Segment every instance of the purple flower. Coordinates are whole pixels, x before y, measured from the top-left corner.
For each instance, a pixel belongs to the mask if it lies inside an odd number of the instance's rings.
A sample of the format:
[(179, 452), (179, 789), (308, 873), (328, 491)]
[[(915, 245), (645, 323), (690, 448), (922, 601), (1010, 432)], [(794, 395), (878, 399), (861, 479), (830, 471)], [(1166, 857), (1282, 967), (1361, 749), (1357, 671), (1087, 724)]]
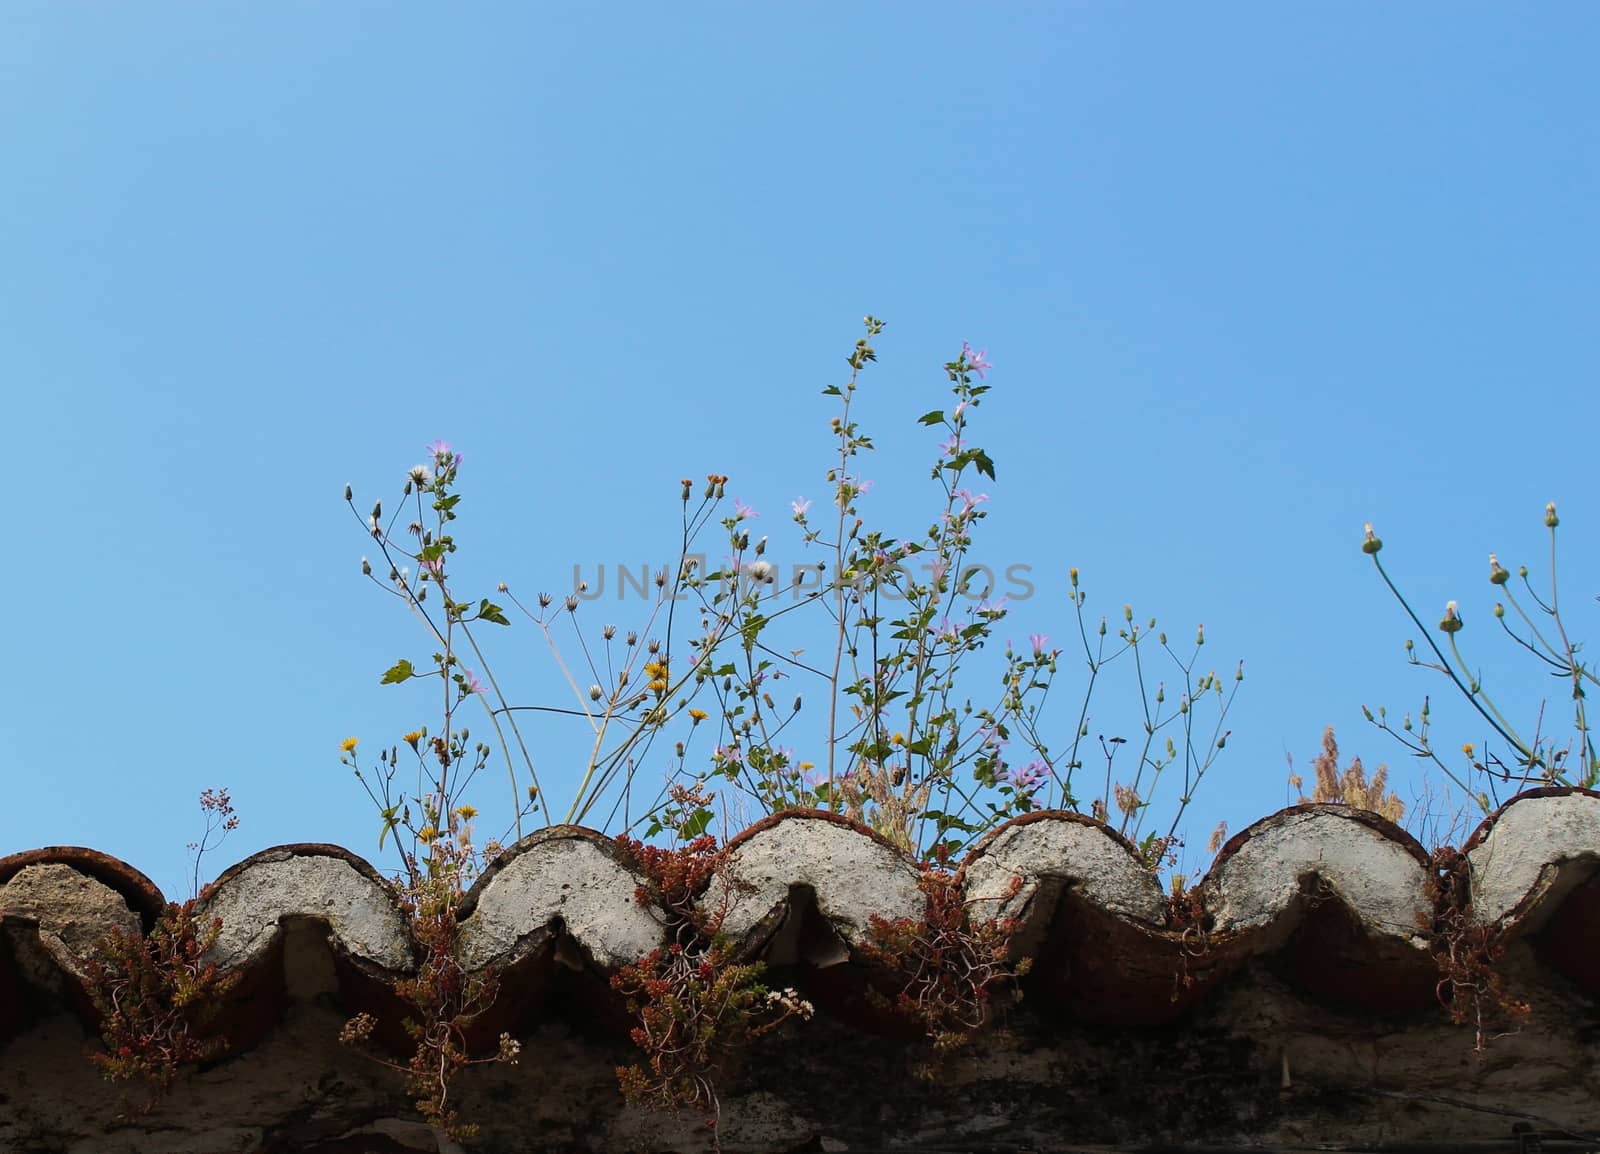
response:
[(739, 498), (734, 498), (735, 513), (734, 511), (735, 520), (740, 520), (759, 517), (759, 513), (755, 511), (752, 507), (744, 503)]
[(992, 603), (987, 599), (981, 600), (974, 610), (979, 614), (991, 614), (1002, 615), (1008, 612), (1005, 595)]
[(962, 499), (964, 505), (963, 512), (971, 511), (975, 506), (984, 502), (989, 499), (987, 494), (973, 495), (969, 489), (956, 489), (952, 495)]
[(1028, 635), (1034, 656), (1042, 656), (1048, 643), (1049, 639), (1048, 635), (1037, 633)]
[(741, 748), (735, 745), (717, 745), (713, 751), (715, 758), (728, 762), (737, 764), (743, 762), (743, 752)]
[(464, 458), (461, 453), (452, 453), (451, 446), (441, 439), (437, 439), (425, 446), (425, 451), (432, 455), (437, 466), (442, 469), (459, 468)]
[(1020, 769), (1009, 770), (1006, 777), (1018, 794), (1031, 795), (1043, 785), (1048, 774), (1048, 767), (1042, 760), (1036, 759)]
[(462, 673), (464, 690), (473, 694), (486, 694), (489, 690), (476, 677), (472, 670), (463, 668)]
[(953, 456), (960, 452), (962, 447), (961, 439), (959, 433), (955, 433), (946, 441), (940, 445), (941, 454), (948, 456)]
[(811, 501), (803, 498), (798, 498), (790, 503), (794, 514), (797, 519), (804, 517), (811, 505)]
[(986, 349), (974, 352), (966, 341), (963, 340), (961, 358), (972, 372), (976, 372), (980, 379), (984, 378), (987, 370), (994, 367), (984, 359), (987, 353)]
[(937, 641), (953, 643), (959, 640), (960, 634), (960, 627), (947, 616), (943, 616), (936, 627), (929, 626), (929, 631)]
[(442, 557), (430, 559), (423, 559), (419, 561), (419, 566), (436, 577), (442, 575), (444, 567), (444, 562)]

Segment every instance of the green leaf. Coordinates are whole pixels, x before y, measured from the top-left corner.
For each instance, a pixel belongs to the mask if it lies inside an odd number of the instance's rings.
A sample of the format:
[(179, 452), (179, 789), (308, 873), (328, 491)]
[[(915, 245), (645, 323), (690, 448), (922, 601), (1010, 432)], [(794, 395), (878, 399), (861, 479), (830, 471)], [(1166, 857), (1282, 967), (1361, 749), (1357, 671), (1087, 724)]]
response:
[(972, 453), (972, 460), (978, 472), (992, 480), (995, 479), (994, 464), (985, 451), (976, 448)]
[(843, 394), (838, 386), (834, 385), (826, 386), (821, 392), (821, 395), (828, 396), (838, 396)]
[(380, 684), (398, 684), (415, 676), (413, 665), (408, 660), (402, 659), (383, 674)]
[(400, 806), (396, 805), (382, 811), (384, 822), (381, 832), (377, 850), (382, 851), (386, 837), (391, 830), (395, 829), (398, 823), (395, 819), (395, 815)]
[(944, 413), (939, 410), (934, 410), (925, 414), (918, 419), (920, 424), (927, 426), (944, 423)]
[(508, 626), (510, 623), (502, 608), (486, 599), (481, 599), (478, 611), (477, 619)]
[(704, 832), (709, 825), (714, 815), (710, 809), (700, 809), (681, 824), (678, 831), (681, 838), (690, 839), (697, 837)]

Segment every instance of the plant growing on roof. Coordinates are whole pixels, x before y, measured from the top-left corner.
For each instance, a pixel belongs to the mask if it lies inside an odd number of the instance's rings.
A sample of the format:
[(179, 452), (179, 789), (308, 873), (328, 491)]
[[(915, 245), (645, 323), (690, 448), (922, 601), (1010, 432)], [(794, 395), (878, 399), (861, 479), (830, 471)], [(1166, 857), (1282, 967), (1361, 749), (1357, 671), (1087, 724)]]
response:
[(1384, 545), (1368, 523), (1362, 547), (1382, 579), (1420, 633), (1432, 658), (1419, 657), (1413, 639), (1404, 644), (1409, 663), (1441, 674), (1508, 751), (1504, 757), (1469, 741), (1461, 745), (1462, 762), (1442, 757), (1430, 736), (1432, 721), (1429, 698), (1425, 697), (1415, 720), (1406, 713), (1399, 729), (1393, 728), (1382, 706), (1375, 713), (1363, 705), (1364, 716), (1418, 757), (1431, 761), (1486, 813), (1492, 809), (1503, 785), (1518, 789), (1536, 785), (1574, 785), (1591, 788), (1600, 782), (1600, 762), (1585, 711), (1588, 687), (1600, 684), (1593, 665), (1579, 658), (1583, 643), (1573, 641), (1562, 615), (1557, 577), (1557, 531), (1560, 521), (1553, 501), (1545, 507), (1543, 522), (1549, 534), (1549, 600), (1533, 589), (1527, 566), (1519, 566), (1517, 575), (1528, 605), (1519, 598), (1510, 573), (1491, 552), (1488, 579), (1504, 599), (1493, 605), (1493, 616), (1504, 634), (1547, 675), (1564, 683), (1572, 705), (1572, 731), (1564, 738), (1544, 733), (1544, 707), (1542, 702), (1530, 725), (1516, 725), (1486, 688), (1484, 676), (1464, 656), (1458, 638), (1466, 623), (1454, 599), (1448, 602), (1435, 630), (1429, 630), (1387, 572), (1379, 555)]
[[(1031, 967), (1031, 959), (1011, 960), (1012, 940), (1018, 927), (1015, 918), (972, 917), (973, 901), (967, 900), (954, 874), (941, 865), (923, 863), (918, 883), (927, 905), (923, 917), (889, 920), (873, 914), (866, 939), (857, 947), (863, 957), (893, 975), (897, 988), (890, 1006), (897, 1014), (919, 1027), (932, 1043), (932, 1059), (915, 1067), (918, 1076), (933, 1079), (941, 1062), (952, 1052), (966, 1046), (991, 1017), (995, 991), (1009, 990), (1014, 1000), (1022, 998), (1018, 983)], [(1007, 892), (991, 900), (1004, 904), (1020, 890), (1023, 879), (1014, 876)]]
[(634, 894), (641, 907), (663, 912), (668, 945), (621, 969), (610, 981), (638, 1020), (630, 1035), (644, 1060), (616, 1069), (621, 1089), (628, 1102), (658, 1110), (699, 1112), (714, 1132), (721, 1114), (718, 1084), (729, 1061), (738, 1051), (792, 1017), (810, 1019), (813, 1007), (792, 989), (772, 990), (762, 983), (763, 963), (736, 961), (734, 941), (722, 931), (738, 881), (724, 868), (714, 837), (703, 832), (712, 812), (712, 795), (675, 785), (658, 817), (673, 834), (667, 847), (656, 847), (621, 834), (617, 844), (646, 880)]
[(204, 1035), (203, 1028), (238, 981), (238, 975), (224, 975), (205, 956), (215, 944), (223, 926), (220, 917), (202, 918), (198, 905), (204, 895), (198, 885), (200, 865), (215, 832), (218, 845), (238, 824), (227, 790), (204, 790), (199, 799), (206, 816), (206, 834), (189, 848), (195, 853), (196, 892), (183, 903), (167, 903), (149, 935), (115, 928), (99, 942), (86, 964), (86, 989), (99, 1017), (104, 1052), (91, 1053), (90, 1059), (110, 1082), (143, 1078), (151, 1095), (134, 1113), (148, 1113), (171, 1087), (179, 1068), (216, 1058), (228, 1048), (226, 1037)]

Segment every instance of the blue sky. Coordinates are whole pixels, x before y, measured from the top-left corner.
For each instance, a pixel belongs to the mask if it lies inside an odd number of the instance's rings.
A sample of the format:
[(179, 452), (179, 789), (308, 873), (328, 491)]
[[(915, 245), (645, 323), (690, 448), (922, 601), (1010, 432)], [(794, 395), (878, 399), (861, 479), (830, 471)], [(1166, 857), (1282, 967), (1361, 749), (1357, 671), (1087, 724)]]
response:
[[(1132, 605), (1182, 636), (1203, 620), (1215, 664), (1247, 667), (1227, 749), (1189, 821), (1191, 869), (1217, 819), (1239, 828), (1285, 803), (1285, 751), (1304, 764), (1333, 723), (1347, 752), (1391, 763), (1404, 796), (1421, 781), (1402, 751), (1360, 720), (1361, 703), (1404, 711), (1433, 691), (1443, 747), (1485, 736), (1446, 709), (1444, 687), (1402, 659), (1410, 627), (1358, 548), (1367, 519), (1427, 621), (1458, 597), (1476, 660), (1528, 716), (1546, 689), (1490, 632), (1486, 552), (1547, 574), (1544, 503), (1560, 502), (1565, 590), (1576, 637), (1593, 631), (1600, 517), (1593, 480), (1600, 183), (1593, 7), (952, 4), (416, 7), (12, 3), (0, 15), (1, 363), (10, 469), (9, 659), (0, 673), (0, 728), (9, 797), (0, 850), (83, 843), (120, 855), (181, 895), (203, 787), (230, 786), (243, 823), (204, 874), (273, 843), (334, 840), (377, 859), (373, 811), (337, 758), (340, 739), (360, 734), (369, 749), (428, 719), (431, 696), (376, 684), (388, 663), (429, 650), (412, 621), (358, 575), (365, 542), (340, 497), (389, 498), (435, 436), (466, 451), (460, 581), (565, 591), (574, 567), (665, 557), (676, 532), (677, 478), (723, 472), (779, 542), (791, 498), (822, 495), (831, 408), (822, 398), (867, 311), (888, 321), (859, 411), (877, 441), (871, 515), (903, 534), (927, 523), (932, 436), (914, 418), (945, 400), (942, 364), (968, 339), (995, 364), (977, 434), (998, 465), (979, 553), (1032, 567), (1040, 587), (1001, 632), (1069, 637), (1065, 568), (1080, 567), (1094, 613)], [(527, 700), (560, 698), (535, 633), (510, 630), (497, 669)], [(564, 762), (567, 737), (535, 737)]]

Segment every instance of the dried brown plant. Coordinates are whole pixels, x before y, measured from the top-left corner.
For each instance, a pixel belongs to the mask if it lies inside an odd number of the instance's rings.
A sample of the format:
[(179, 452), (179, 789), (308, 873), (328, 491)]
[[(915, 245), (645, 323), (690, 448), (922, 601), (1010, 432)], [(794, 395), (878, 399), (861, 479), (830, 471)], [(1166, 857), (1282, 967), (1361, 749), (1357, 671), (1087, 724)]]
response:
[(1369, 782), (1360, 758), (1354, 758), (1342, 772), (1338, 767), (1339, 751), (1333, 726), (1328, 726), (1322, 735), (1323, 752), (1311, 762), (1314, 773), (1314, 786), (1310, 796), (1303, 794), (1304, 779), (1291, 771), (1288, 781), (1291, 787), (1300, 793), (1299, 803), (1328, 803), (1341, 804), (1372, 811), (1396, 823), (1402, 821), (1406, 804), (1394, 793), (1387, 791), (1387, 766), (1380, 765)]

